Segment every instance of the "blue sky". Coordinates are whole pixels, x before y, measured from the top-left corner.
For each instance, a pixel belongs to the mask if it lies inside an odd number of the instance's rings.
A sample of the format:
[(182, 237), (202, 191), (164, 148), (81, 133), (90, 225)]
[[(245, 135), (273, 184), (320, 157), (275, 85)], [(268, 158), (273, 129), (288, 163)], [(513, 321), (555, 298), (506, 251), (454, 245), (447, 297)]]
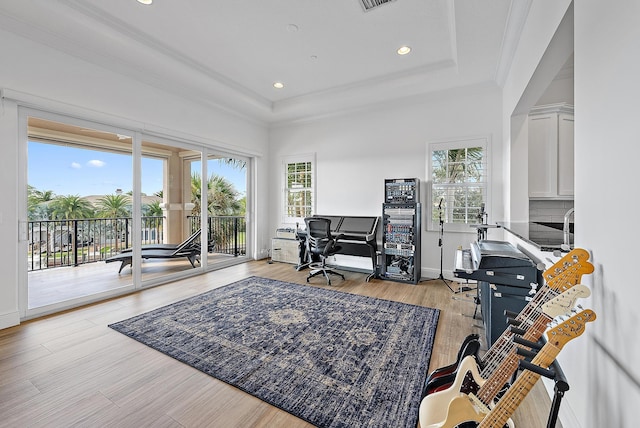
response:
[[(51, 190), (57, 195), (78, 195), (82, 196), (95, 195), (114, 194), (117, 188), (125, 193), (132, 190), (132, 157), (128, 155), (58, 145), (29, 142), (28, 157), (28, 184), (41, 191)], [(142, 157), (142, 192), (151, 195), (162, 189), (163, 164), (161, 160)], [(211, 161), (209, 165), (209, 176), (213, 173), (223, 176), (232, 183), (242, 196), (246, 193), (245, 171), (230, 167), (217, 161)]]

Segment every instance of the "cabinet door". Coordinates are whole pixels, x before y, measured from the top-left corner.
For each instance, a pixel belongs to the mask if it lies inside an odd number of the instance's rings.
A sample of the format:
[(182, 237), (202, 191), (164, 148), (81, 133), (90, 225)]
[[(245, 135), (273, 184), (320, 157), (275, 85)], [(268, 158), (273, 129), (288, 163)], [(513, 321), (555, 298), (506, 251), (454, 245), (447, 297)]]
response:
[(296, 264), (299, 262), (299, 243), (297, 240), (287, 239), (272, 238), (272, 244), (271, 257), (272, 261), (282, 262)]
[(558, 187), (557, 191), (559, 196), (574, 196), (574, 119), (573, 115), (565, 114), (560, 114), (558, 120)]
[(528, 154), (529, 158), (528, 165), (529, 191), (529, 197), (553, 197), (557, 196), (558, 170), (557, 166), (558, 158), (558, 114), (549, 114), (547, 115), (538, 115), (529, 117), (528, 146)]

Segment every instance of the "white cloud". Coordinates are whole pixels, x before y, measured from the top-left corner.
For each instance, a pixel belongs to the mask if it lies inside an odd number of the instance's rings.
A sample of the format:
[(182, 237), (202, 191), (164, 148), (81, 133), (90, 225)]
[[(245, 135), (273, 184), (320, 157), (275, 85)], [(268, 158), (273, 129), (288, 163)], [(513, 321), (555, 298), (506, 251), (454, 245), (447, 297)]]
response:
[(87, 166), (100, 168), (101, 167), (105, 166), (106, 164), (105, 162), (98, 160), (91, 160), (87, 162)]
[(76, 169), (80, 169), (81, 167), (81, 165), (80, 164), (76, 162), (72, 162), (70, 166), (72, 167), (70, 168)]

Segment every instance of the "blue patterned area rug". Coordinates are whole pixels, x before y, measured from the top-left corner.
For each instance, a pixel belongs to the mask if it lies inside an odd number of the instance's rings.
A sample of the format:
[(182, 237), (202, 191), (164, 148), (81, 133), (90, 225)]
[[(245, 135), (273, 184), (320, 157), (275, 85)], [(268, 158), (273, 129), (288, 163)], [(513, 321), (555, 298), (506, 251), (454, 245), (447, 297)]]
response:
[(246, 279), (111, 325), (113, 329), (261, 399), (319, 427), (416, 427), (423, 383), (427, 373), (439, 312), (434, 309), (257, 277)]

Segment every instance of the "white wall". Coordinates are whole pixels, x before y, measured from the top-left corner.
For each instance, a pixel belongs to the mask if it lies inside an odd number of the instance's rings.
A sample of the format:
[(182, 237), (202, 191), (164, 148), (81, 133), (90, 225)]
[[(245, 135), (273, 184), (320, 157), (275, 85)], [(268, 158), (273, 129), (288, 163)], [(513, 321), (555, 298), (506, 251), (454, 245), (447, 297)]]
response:
[[(488, 136), (492, 139), (491, 153), (495, 157), (491, 160), (493, 205), (486, 207), (491, 221), (502, 220), (502, 163), (498, 157), (502, 150), (500, 114), (500, 92), (497, 88), (475, 87), (423, 96), (372, 107), (365, 111), (354, 112), (304, 123), (284, 125), (273, 129), (270, 135), (271, 158), (270, 195), (282, 195), (281, 165), (283, 156), (315, 152), (317, 157), (317, 212), (329, 215), (382, 215), (381, 208), (384, 197), (384, 178), (417, 178), (421, 179), (422, 201), (426, 201), (429, 182), (425, 182), (427, 142), (463, 137)], [(438, 244), (438, 231), (428, 232), (423, 231), (422, 248), (422, 277), (438, 277), (440, 254)], [(475, 240), (475, 230), (470, 228), (468, 233), (444, 233), (444, 277), (452, 277), (455, 250), (460, 246), (468, 248), (471, 241)], [(281, 225), (282, 209), (279, 196), (271, 206), (269, 220), (272, 233)]]
[[(266, 126), (223, 111), (211, 105), (197, 103), (130, 78), (125, 77), (9, 33), (0, 31), (0, 50), (2, 57), (0, 71), (0, 86), (8, 97), (25, 100), (35, 106), (74, 116), (140, 131), (150, 131), (166, 136), (257, 157), (257, 174), (253, 181), (257, 186), (257, 205), (254, 212), (266, 212), (269, 201), (264, 163), (268, 157), (268, 131)], [(17, 243), (18, 213), (14, 211), (18, 205), (17, 160), (18, 140), (17, 105), (5, 98), (0, 106), (0, 144), (2, 148), (1, 165), (3, 206), (0, 210), (0, 235), (4, 244), (0, 248), (0, 270), (4, 278), (0, 283), (0, 328), (15, 324), (17, 307), (18, 260)], [(258, 216), (254, 229), (266, 229), (265, 216)], [(256, 242), (256, 249), (265, 246), (263, 242)]]
[(17, 143), (18, 123), (17, 108), (13, 102), (0, 100), (0, 144), (2, 148), (2, 156), (0, 156), (0, 185), (3, 201), (0, 207), (0, 237), (5, 244), (0, 246), (0, 268), (2, 272), (2, 281), (0, 281), (0, 329), (19, 323), (18, 300), (18, 258), (16, 252), (18, 240), (18, 217), (16, 199), (16, 179), (17, 173), (16, 168), (18, 157), (18, 147)]
[[(637, 339), (638, 311), (634, 308), (636, 287), (632, 268), (636, 262), (637, 233), (633, 215), (636, 207), (633, 172), (640, 149), (637, 141), (637, 102), (640, 90), (637, 78), (640, 72), (640, 59), (634, 46), (640, 35), (637, 23), (640, 18), (640, 4), (634, 0), (626, 0), (614, 3), (592, 2), (576, 2), (573, 17), (575, 95), (575, 201), (576, 246), (591, 250), (595, 273), (584, 277), (582, 282), (592, 288), (592, 297), (582, 303), (584, 307), (594, 309), (599, 319), (587, 325), (586, 332), (566, 345), (558, 358), (571, 386), (562, 402), (561, 419), (564, 428), (637, 427), (633, 412), (640, 401), (640, 370), (635, 362), (640, 348)], [(518, 49), (518, 54), (506, 83), (503, 103), (507, 144), (513, 153), (521, 153), (519, 137), (522, 133), (520, 116), (507, 120), (528, 96), (529, 83), (569, 3), (565, 2), (533, 2), (530, 15)], [(515, 186), (510, 193), (510, 213), (517, 212), (518, 195), (526, 193), (526, 188)]]
[(542, 96), (535, 105), (545, 105), (561, 103), (567, 103), (573, 106), (574, 102), (574, 81), (572, 73), (571, 75), (559, 77), (553, 80)]
[(590, 334), (561, 356), (568, 366), (567, 373), (572, 383), (571, 403), (583, 428), (616, 427), (638, 427), (636, 411), (640, 400), (640, 380), (638, 328), (640, 317), (636, 304), (638, 288), (634, 267), (638, 262), (638, 225), (636, 219), (637, 205), (637, 174), (640, 151), (638, 126), (640, 90), (640, 57), (636, 42), (640, 39), (640, 3), (636, 0), (621, 0), (614, 2), (575, 2), (575, 204), (576, 244), (591, 250), (596, 271), (592, 279), (592, 306), (599, 318), (590, 327)]

